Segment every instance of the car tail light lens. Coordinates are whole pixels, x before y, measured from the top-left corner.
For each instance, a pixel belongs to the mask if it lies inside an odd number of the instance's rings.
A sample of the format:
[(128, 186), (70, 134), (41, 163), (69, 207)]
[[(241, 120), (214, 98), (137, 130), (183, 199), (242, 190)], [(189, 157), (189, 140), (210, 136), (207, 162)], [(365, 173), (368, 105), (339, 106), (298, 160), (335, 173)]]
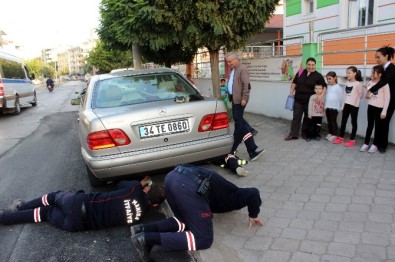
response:
[(0, 96), (4, 96), (5, 92), (4, 91), (3, 82), (2, 84), (2, 80), (0, 77)]
[(230, 127), (229, 126), (228, 116), (226, 112), (221, 112), (223, 113), (211, 114), (207, 115), (203, 117), (200, 123), (198, 130), (199, 132), (203, 132), (217, 130), (222, 129)]
[(97, 150), (110, 148), (120, 146), (124, 146), (130, 144), (130, 140), (126, 134), (122, 130), (118, 129), (110, 129), (112, 130), (108, 130), (96, 132), (89, 134), (87, 138), (87, 145), (90, 150)]

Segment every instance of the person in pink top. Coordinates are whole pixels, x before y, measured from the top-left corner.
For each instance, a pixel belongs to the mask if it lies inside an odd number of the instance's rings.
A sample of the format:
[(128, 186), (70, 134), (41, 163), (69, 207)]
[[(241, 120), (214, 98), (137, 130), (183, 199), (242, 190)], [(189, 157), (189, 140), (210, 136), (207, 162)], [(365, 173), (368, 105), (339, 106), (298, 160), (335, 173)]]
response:
[(344, 145), (346, 147), (351, 147), (356, 145), (355, 139), (357, 130), (357, 120), (359, 108), (360, 100), (363, 96), (363, 88), (361, 83), (362, 79), (360, 70), (359, 70), (354, 66), (349, 66), (346, 71), (347, 77), (347, 81), (345, 87), (345, 93), (342, 117), (341, 126), (338, 138), (333, 141), (333, 144), (342, 144), (344, 141), (345, 130), (349, 116), (351, 115), (351, 119), (352, 129), (351, 133), (350, 138)]
[[(360, 148), (360, 152), (376, 153), (378, 149), (383, 147), (385, 142), (385, 127), (386, 129), (385, 121), (387, 114), (387, 110), (389, 106), (390, 100), (390, 92), (389, 85), (387, 84), (381, 88), (374, 92), (369, 94), (368, 98), (368, 106), (367, 113), (368, 123), (364, 143)], [(367, 89), (368, 90), (377, 83), (381, 81), (381, 78), (384, 73), (384, 67), (380, 65), (372, 67), (371, 80), (368, 84)], [(369, 148), (369, 144), (373, 129), (374, 127), (375, 129), (373, 144)], [(386, 153), (384, 152), (380, 151), (380, 153)]]

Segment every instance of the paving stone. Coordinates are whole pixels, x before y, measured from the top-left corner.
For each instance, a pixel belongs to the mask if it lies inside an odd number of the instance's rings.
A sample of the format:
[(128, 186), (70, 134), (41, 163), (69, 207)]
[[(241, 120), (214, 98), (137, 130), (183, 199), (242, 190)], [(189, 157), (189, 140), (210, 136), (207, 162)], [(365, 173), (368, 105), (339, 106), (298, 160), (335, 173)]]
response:
[(333, 243), (329, 243), (328, 248), (328, 254), (338, 255), (339, 256), (343, 256), (351, 258), (355, 255), (356, 249), (357, 248), (353, 245), (342, 243), (337, 243), (331, 242)]
[(314, 224), (314, 220), (300, 219), (293, 219), (290, 224), (289, 227), (292, 228), (309, 229), (311, 229), (312, 228)]
[(289, 261), (291, 254), (290, 252), (267, 250), (269, 251), (265, 251), (262, 256), (260, 261), (263, 262), (269, 262), (267, 261), (274, 262), (289, 262)]
[(366, 222), (365, 225), (365, 231), (370, 232), (387, 233), (391, 231), (391, 225), (386, 223), (367, 222)]
[(316, 194), (312, 194), (310, 198), (310, 201), (315, 202), (326, 203), (330, 202), (331, 197), (330, 195)]
[(340, 222), (339, 226), (339, 230), (341, 231), (358, 232), (363, 232), (364, 228), (364, 224), (360, 222), (352, 222), (346, 221), (344, 222)]
[(310, 196), (309, 194), (305, 194), (295, 193), (296, 194), (291, 194), (290, 199), (290, 201), (303, 202), (301, 203), (309, 201)]
[(335, 195), (347, 195), (349, 196), (354, 195), (354, 190), (350, 190), (349, 188), (336, 188), (334, 191)]
[(370, 212), (370, 205), (356, 204), (349, 204), (348, 207), (347, 211), (354, 212), (363, 212), (365, 213)]
[(344, 216), (343, 213), (339, 212), (321, 212), (321, 216), (320, 218), (324, 220), (331, 220), (338, 221), (342, 221)]
[(256, 235), (261, 236), (273, 238), (277, 238), (280, 237), (281, 234), (283, 229), (282, 228), (272, 227), (265, 224), (263, 228), (262, 226), (256, 233)]
[(311, 211), (307, 210), (303, 210), (299, 212), (297, 218), (302, 219), (312, 219), (314, 220), (319, 218), (320, 216), (320, 212), (318, 211)]
[(347, 204), (332, 203), (328, 203), (327, 205), (326, 203), (325, 211), (332, 212), (332, 211), (337, 212), (345, 212), (347, 209)]
[(257, 236), (255, 237), (249, 238), (245, 243), (244, 247), (248, 249), (261, 250), (268, 250), (273, 241), (273, 238), (267, 237), (261, 237)]
[(357, 246), (356, 255), (359, 257), (366, 259), (370, 259), (374, 261), (385, 261), (383, 260), (387, 259), (386, 254), (386, 248), (382, 246), (371, 245), (367, 245), (366, 244), (362, 245), (359, 245)]
[(323, 230), (319, 230), (313, 229), (311, 230), (309, 230), (306, 239), (310, 240), (323, 241), (330, 242), (333, 238), (334, 233), (330, 231)]
[(288, 227), (289, 224), (291, 220), (286, 218), (279, 218), (275, 217), (277, 218), (270, 218), (266, 223), (267, 226), (277, 227), (280, 228), (284, 228)]
[(340, 231), (336, 232), (335, 231), (334, 240), (336, 242), (349, 244), (353, 244), (353, 245), (361, 243), (361, 233), (349, 232), (338, 232)]
[(389, 246), (385, 249), (387, 249), (388, 259), (392, 261), (395, 261), (395, 245), (391, 245), (393, 246)]
[(369, 205), (373, 203), (373, 197), (369, 196), (353, 196), (352, 199), (352, 203), (357, 204), (369, 204)]
[(386, 246), (390, 244), (390, 237), (388, 234), (382, 233), (363, 232), (362, 235), (362, 243), (367, 244), (377, 245)]
[(318, 255), (306, 253), (296, 252), (295, 251), (292, 255), (291, 260), (289, 261), (294, 262), (318, 262), (320, 261), (320, 257)]
[(350, 221), (363, 222), (368, 221), (368, 213), (356, 212), (344, 212), (343, 220), (346, 221)]
[(329, 220), (316, 220), (314, 225), (314, 229), (323, 230), (332, 231), (336, 231), (338, 228), (338, 223), (337, 221)]
[(277, 250), (285, 251), (289, 252), (293, 252), (297, 250), (299, 246), (300, 242), (300, 241), (292, 239), (278, 238), (276, 239), (275, 239), (270, 249)]
[(328, 242), (313, 241), (309, 240), (305, 240), (301, 242), (299, 250), (303, 252), (311, 253), (319, 255), (323, 255), (326, 253), (328, 245)]
[(388, 213), (392, 214), (395, 213), (395, 210), (393, 206), (389, 205), (378, 204), (374, 204), (372, 205), (371, 206), (371, 212), (376, 213)]
[(392, 214), (380, 213), (369, 213), (368, 215), (368, 219), (373, 222), (386, 223), (393, 223), (394, 221), (393, 216)]
[(351, 203), (351, 196), (346, 196), (342, 195), (344, 196), (334, 195), (336, 196), (332, 196), (330, 200), (331, 203), (336, 203), (347, 204)]
[(305, 237), (307, 233), (307, 230), (303, 229), (291, 228), (288, 228), (284, 229), (281, 235), (281, 238), (294, 239), (299, 240), (303, 240)]
[(346, 257), (337, 256), (333, 255), (324, 255), (323, 257), (322, 255), (322, 260), (320, 261), (325, 262), (351, 262), (351, 259)]

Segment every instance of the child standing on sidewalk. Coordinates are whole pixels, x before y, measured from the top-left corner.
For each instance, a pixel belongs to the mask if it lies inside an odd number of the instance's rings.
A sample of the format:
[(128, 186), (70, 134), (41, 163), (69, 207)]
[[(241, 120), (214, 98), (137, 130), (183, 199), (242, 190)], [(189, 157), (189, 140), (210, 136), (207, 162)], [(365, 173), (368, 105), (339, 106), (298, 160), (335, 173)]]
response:
[(357, 120), (359, 108), (360, 100), (363, 96), (363, 89), (362, 84), (358, 81), (362, 81), (361, 72), (354, 66), (349, 66), (346, 71), (347, 76), (347, 80), (345, 88), (345, 93), (342, 117), (341, 126), (338, 138), (333, 141), (333, 144), (340, 144), (344, 142), (344, 136), (348, 118), (351, 114), (352, 133), (351, 131), (350, 139), (343, 145), (346, 147), (352, 147), (356, 144), (355, 140), (357, 129)]
[(342, 107), (344, 94), (343, 95), (343, 90), (337, 82), (337, 76), (335, 72), (331, 71), (326, 74), (326, 78), (328, 83), (327, 91), (325, 99), (325, 112), (327, 120), (329, 133), (326, 137), (327, 141), (333, 142), (337, 138), (338, 132), (337, 116)]
[(310, 97), (308, 107), (308, 113), (307, 132), (307, 136), (306, 141), (308, 142), (314, 139), (318, 141), (322, 140), (321, 139), (320, 133), (322, 124), (322, 119), (324, 115), (324, 103), (320, 98), (324, 90), (325, 86), (325, 84), (316, 84), (314, 89), (315, 93), (315, 94)]
[[(389, 85), (387, 84), (375, 92), (373, 92), (368, 98), (368, 106), (367, 113), (368, 123), (364, 143), (360, 149), (360, 152), (364, 152), (375, 153), (378, 151), (378, 148), (383, 148), (384, 142), (383, 140), (386, 126), (384, 122), (387, 114), (387, 110), (389, 105), (390, 99), (390, 92)], [(384, 72), (384, 67), (380, 65), (372, 67), (371, 80), (368, 84), (367, 89), (368, 90), (373, 86), (380, 81), (382, 76)], [(369, 144), (373, 129), (374, 127), (375, 129), (373, 144), (369, 148)], [(380, 153), (385, 153), (385, 151), (383, 152), (380, 151)]]

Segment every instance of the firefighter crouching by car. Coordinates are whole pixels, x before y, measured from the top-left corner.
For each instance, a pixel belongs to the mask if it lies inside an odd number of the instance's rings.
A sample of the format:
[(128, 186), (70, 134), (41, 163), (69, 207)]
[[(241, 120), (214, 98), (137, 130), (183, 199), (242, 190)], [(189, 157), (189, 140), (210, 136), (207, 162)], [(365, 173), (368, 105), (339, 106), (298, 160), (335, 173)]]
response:
[(212, 170), (200, 167), (189, 165), (179, 165), (166, 176), (164, 184), (166, 199), (175, 216), (160, 221), (147, 224), (136, 225), (131, 227), (132, 242), (140, 257), (143, 261), (148, 259), (151, 248), (155, 245), (160, 245), (165, 252), (172, 251), (192, 251), (210, 248), (213, 242), (213, 213), (227, 212), (240, 209), (247, 206), (249, 215), (249, 229), (254, 224), (263, 225), (262, 221), (257, 217), (260, 211), (261, 199), (258, 189), (254, 188), (240, 188), (225, 179), (219, 174)]

